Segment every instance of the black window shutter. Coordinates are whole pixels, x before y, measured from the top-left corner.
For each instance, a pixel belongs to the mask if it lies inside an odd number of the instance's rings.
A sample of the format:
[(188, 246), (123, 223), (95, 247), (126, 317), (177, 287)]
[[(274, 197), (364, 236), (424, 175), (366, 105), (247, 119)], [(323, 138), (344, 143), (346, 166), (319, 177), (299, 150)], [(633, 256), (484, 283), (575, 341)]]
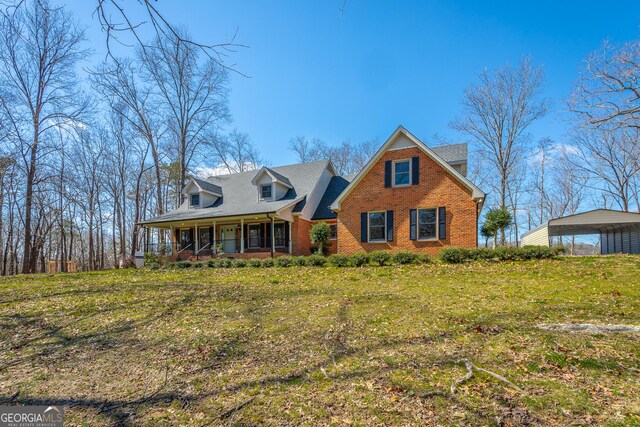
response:
[(189, 243), (193, 244), (194, 242), (194, 230), (195, 229), (191, 228), (189, 230)]
[(271, 232), (271, 223), (269, 222), (270, 223), (265, 223), (266, 236), (265, 241), (265, 246), (263, 247), (267, 247), (270, 248), (271, 246), (271, 237), (272, 239)]
[(415, 209), (410, 209), (410, 240), (417, 240), (417, 210)]
[(393, 235), (394, 215), (394, 210), (390, 210), (386, 212), (387, 220), (387, 241), (393, 241)]
[(419, 156), (412, 157), (412, 185), (418, 185), (419, 183), (419, 158)]
[(366, 242), (368, 241), (367, 230), (367, 214), (368, 213), (365, 212), (361, 213), (361, 242)]
[(209, 227), (209, 245), (212, 246), (213, 244), (214, 239), (213, 230), (213, 226)]
[(290, 238), (289, 233), (289, 223), (285, 222), (284, 225), (284, 232), (285, 246), (287, 246), (288, 248)]
[(384, 187), (387, 188), (391, 187), (392, 171), (392, 163), (390, 160), (386, 160), (388, 161), (385, 161), (385, 168)]
[(439, 225), (439, 239), (443, 240), (446, 239), (446, 208), (444, 207), (439, 207), (438, 209)]

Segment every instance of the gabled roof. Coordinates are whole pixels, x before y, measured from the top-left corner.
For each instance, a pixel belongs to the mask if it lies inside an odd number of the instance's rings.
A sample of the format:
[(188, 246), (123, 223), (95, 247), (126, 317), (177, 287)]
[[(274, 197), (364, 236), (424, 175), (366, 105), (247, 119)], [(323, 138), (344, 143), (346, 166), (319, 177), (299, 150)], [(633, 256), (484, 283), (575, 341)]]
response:
[(451, 144), (431, 147), (432, 151), (436, 154), (446, 162), (450, 164), (458, 164), (467, 163), (468, 155), (468, 147), (467, 143), (459, 143), (455, 144)]
[(272, 178), (273, 182), (278, 182), (285, 186), (289, 188), (293, 188), (293, 187), (289, 179), (284, 176), (276, 171), (265, 166), (263, 166), (255, 175), (251, 182), (256, 185), (259, 177), (266, 173)]
[(204, 181), (222, 189), (224, 196), (219, 198), (212, 205), (197, 209), (190, 209), (188, 203), (184, 203), (176, 210), (142, 222), (142, 224), (148, 224), (188, 220), (271, 213), (286, 209), (302, 201), (313, 191), (321, 177), (322, 173), (328, 168), (333, 171), (331, 164), (328, 160), (298, 164), (269, 168), (271, 172), (287, 178), (292, 187), (287, 192), (281, 199), (274, 201), (259, 201), (255, 185), (251, 183), (257, 172), (252, 171), (209, 177)]
[(333, 176), (330, 181), (320, 201), (312, 218), (312, 220), (328, 219), (333, 219), (337, 218), (336, 213), (329, 208), (335, 200), (344, 190), (349, 184), (349, 177), (337, 176)]
[(199, 191), (203, 191), (217, 196), (222, 198), (222, 189), (218, 186), (201, 179), (196, 178), (192, 177), (183, 188), (182, 191), (183, 194), (187, 194), (186, 191), (191, 185), (195, 185)]
[(361, 179), (368, 173), (371, 168), (382, 156), (387, 150), (396, 140), (400, 134), (404, 135), (427, 155), (442, 167), (461, 183), (472, 191), (472, 198), (476, 200), (484, 200), (485, 194), (473, 183), (457, 171), (435, 152), (412, 134), (402, 126), (399, 126), (374, 155), (360, 172), (356, 176), (345, 189), (331, 205), (331, 210), (339, 210), (341, 201), (356, 187)]

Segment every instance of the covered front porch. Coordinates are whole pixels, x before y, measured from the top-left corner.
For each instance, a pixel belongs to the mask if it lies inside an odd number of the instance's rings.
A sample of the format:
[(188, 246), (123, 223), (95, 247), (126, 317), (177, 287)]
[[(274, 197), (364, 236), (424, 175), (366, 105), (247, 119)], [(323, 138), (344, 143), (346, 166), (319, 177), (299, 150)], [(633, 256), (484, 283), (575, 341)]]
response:
[(233, 258), (260, 258), (291, 254), (291, 222), (270, 214), (227, 218), (205, 219), (166, 223), (145, 224), (145, 227), (157, 230), (156, 237), (149, 239), (145, 251), (157, 254), (163, 253), (177, 260), (197, 260), (223, 256)]

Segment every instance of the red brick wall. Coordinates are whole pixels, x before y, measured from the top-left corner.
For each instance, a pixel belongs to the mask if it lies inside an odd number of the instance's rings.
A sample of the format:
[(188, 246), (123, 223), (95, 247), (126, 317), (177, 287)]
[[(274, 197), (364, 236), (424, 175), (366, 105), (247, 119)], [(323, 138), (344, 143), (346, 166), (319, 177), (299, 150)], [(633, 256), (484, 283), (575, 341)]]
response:
[(292, 225), (291, 230), (292, 250), (292, 254), (297, 256), (302, 255), (310, 255), (311, 253), (310, 249), (311, 245), (309, 233), (312, 223), (309, 221), (302, 219), (298, 216), (295, 216)]
[[(430, 158), (418, 147), (386, 152), (369, 171), (347, 197), (341, 202), (341, 209), (338, 215), (338, 252), (349, 254), (360, 251), (385, 250), (408, 250), (435, 255), (443, 246), (475, 247), (477, 243), (477, 210), (475, 201), (471, 197), (471, 191)], [(446, 206), (446, 239), (434, 241), (409, 240), (409, 210), (417, 208), (432, 208)], [(394, 210), (394, 226), (393, 241), (380, 243), (362, 243), (360, 217), (361, 211)], [(384, 164), (386, 160), (396, 160), (410, 158), (414, 156), (420, 156), (420, 177), (418, 185), (396, 188), (384, 188)]]

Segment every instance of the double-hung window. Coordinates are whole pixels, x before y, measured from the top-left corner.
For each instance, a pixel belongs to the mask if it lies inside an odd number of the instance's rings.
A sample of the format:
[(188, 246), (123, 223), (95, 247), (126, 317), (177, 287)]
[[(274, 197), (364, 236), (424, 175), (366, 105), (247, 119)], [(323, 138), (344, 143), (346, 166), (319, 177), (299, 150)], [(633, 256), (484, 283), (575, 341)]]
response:
[(262, 224), (250, 224), (248, 227), (249, 236), (248, 245), (249, 248), (259, 248), (261, 245), (261, 230)]
[(277, 223), (275, 224), (274, 225), (274, 237), (275, 241), (274, 242), (276, 247), (285, 247), (287, 242), (286, 243), (285, 236), (285, 223)]
[(261, 199), (271, 199), (272, 195), (272, 185), (270, 184), (266, 185), (262, 185), (260, 195)]
[(191, 194), (191, 207), (198, 207), (200, 203), (200, 198), (199, 194)]
[(437, 208), (431, 208), (427, 209), (418, 209), (418, 240), (432, 240), (437, 239)]
[(404, 160), (397, 160), (393, 162), (393, 186), (396, 187), (407, 186), (411, 184), (411, 162), (409, 158)]
[(386, 214), (385, 210), (380, 212), (368, 212), (368, 242), (386, 242)]
[(329, 239), (332, 240), (336, 240), (337, 238), (337, 224), (330, 224), (329, 227)]

